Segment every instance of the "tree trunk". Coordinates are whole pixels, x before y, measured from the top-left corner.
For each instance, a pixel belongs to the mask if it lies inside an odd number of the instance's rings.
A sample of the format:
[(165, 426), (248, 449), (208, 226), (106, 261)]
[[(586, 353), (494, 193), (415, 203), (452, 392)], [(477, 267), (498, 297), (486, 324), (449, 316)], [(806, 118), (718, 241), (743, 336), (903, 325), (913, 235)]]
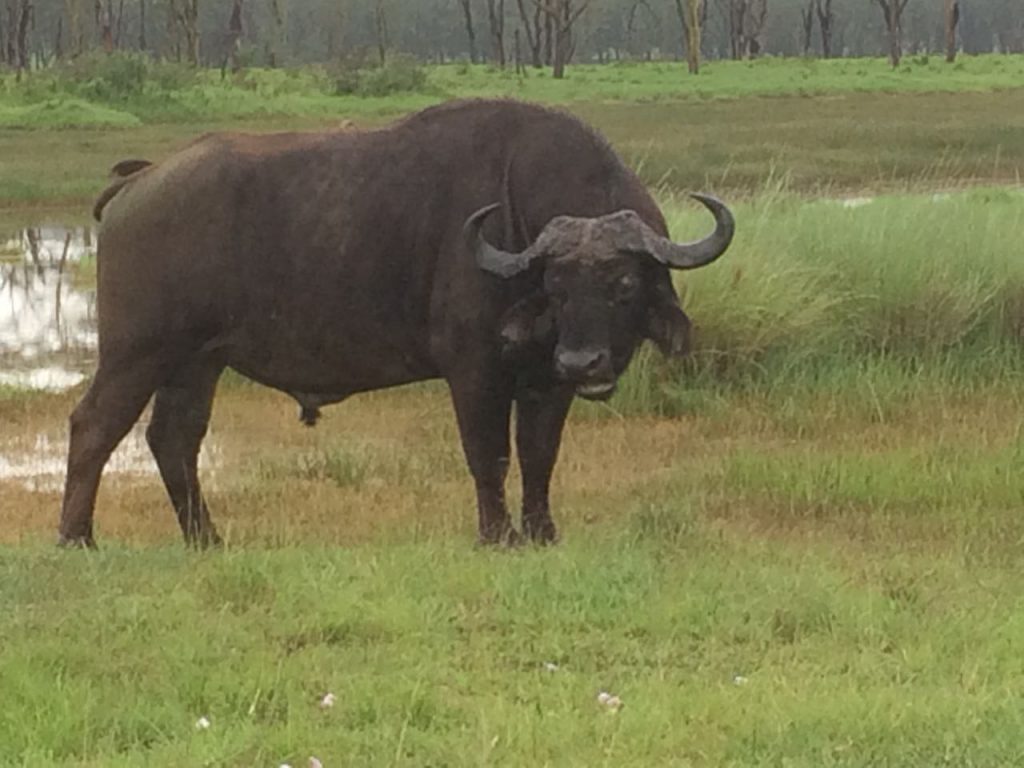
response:
[(187, 54), (189, 62), (193, 67), (198, 67), (200, 63), (200, 34), (198, 26), (199, 18), (199, 0), (184, 0), (184, 10), (183, 23), (187, 46)]
[(473, 23), (471, 5), (471, 0), (460, 0), (460, 4), (462, 8), (464, 16), (464, 21), (468, 39), (470, 62), (473, 64), (477, 63), (478, 58), (477, 53), (475, 33)]
[(271, 68), (275, 68), (283, 63), (285, 57), (286, 35), (286, 10), (284, 6), (284, 0), (271, 0), (271, 5), (272, 17), (274, 24), (274, 31), (273, 44), (271, 49), (270, 64)]
[(29, 68), (30, 59), (28, 47), (28, 30), (33, 16), (34, 10), (31, 0), (21, 0), (18, 24), (17, 29), (17, 59), (18, 75), (20, 79), (21, 72)]
[(876, 0), (882, 9), (886, 25), (889, 48), (889, 58), (891, 66), (895, 68), (899, 66), (902, 52), (902, 38), (901, 19), (908, 0)]
[(536, 68), (541, 68), (543, 64), (541, 53), (542, 47), (542, 24), (543, 10), (539, 3), (533, 5), (532, 20), (526, 9), (526, 4), (531, 0), (517, 0), (517, 5), (531, 56), (531, 65)]
[(229, 18), (227, 34), (225, 63), (229, 64), (232, 72), (236, 73), (241, 70), (240, 55), (241, 40), (243, 32), (242, 14), (243, 10), (243, 0), (233, 0), (231, 14)]
[(114, 44), (115, 48), (120, 49), (122, 45), (123, 19), (124, 19), (124, 4), (125, 0), (119, 0), (118, 11), (116, 19), (114, 37)]
[(389, 40), (387, 20), (384, 4), (384, 0), (376, 0), (375, 11), (375, 28), (379, 57), (381, 65), (386, 64), (387, 52), (389, 45)]
[(815, 15), (814, 4), (816, 0), (809, 0), (807, 7), (800, 9), (802, 29), (802, 52), (805, 57), (810, 55), (812, 40), (813, 26)]
[(546, 16), (545, 34), (553, 37), (552, 58), (553, 78), (558, 79), (563, 78), (566, 64), (571, 60), (574, 50), (572, 30), (575, 23), (590, 4), (590, 0), (582, 0), (577, 7), (573, 8), (573, 0), (533, 0), (539, 4), (543, 3), (542, 7)]
[(552, 56), (553, 79), (563, 79), (570, 41), (568, 37), (569, 31), (561, 24), (556, 24), (554, 34), (554, 46)]
[(112, 13), (109, 4), (105, 9), (101, 0), (95, 0), (94, 9), (95, 23), (99, 38), (99, 42), (105, 53), (110, 53), (113, 49)]
[(504, 0), (488, 0), (487, 4), (488, 8), (489, 24), (492, 42), (492, 57), (499, 67), (505, 69), (506, 61), (504, 46)]
[(554, 41), (553, 30), (554, 29), (552, 15), (545, 13), (544, 22), (543, 62), (544, 66), (553, 66)]
[(815, 0), (815, 9), (819, 24), (819, 28), (822, 46), (822, 56), (827, 59), (832, 57), (832, 37), (834, 17), (832, 10), (832, 0)]
[(688, 42), (687, 53), (688, 71), (693, 75), (699, 74), (700, 65), (702, 29), (706, 21), (707, 11), (707, 0), (687, 0), (688, 23), (687, 28)]
[[(0, 63), (9, 64), (13, 64), (13, 55), (10, 49), (13, 38), (13, 34), (7, 32), (7, 27), (13, 20), (13, 13), (9, 5), (7, 8), (0, 7)], [(7, 15), (7, 19), (5, 22), (5, 10)]]
[(950, 63), (954, 63), (956, 56), (956, 31), (959, 19), (959, 4), (958, 0), (945, 0), (945, 33), (946, 61)]
[(521, 38), (521, 30), (516, 27), (514, 34), (514, 55), (515, 71), (517, 76), (526, 76), (526, 70), (522, 55)]
[(138, 46), (140, 51), (145, 52), (147, 49), (146, 26), (146, 0), (139, 0), (139, 10), (140, 14)]

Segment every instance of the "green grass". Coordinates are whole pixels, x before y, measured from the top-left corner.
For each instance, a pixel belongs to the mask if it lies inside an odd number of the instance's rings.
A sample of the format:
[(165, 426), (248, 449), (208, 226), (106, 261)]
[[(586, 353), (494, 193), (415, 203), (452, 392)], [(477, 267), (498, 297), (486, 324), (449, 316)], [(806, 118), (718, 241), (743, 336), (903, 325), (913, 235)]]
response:
[[(197, 556), (172, 548), (141, 552), (117, 548), (89, 557), (31, 547), (5, 551), (0, 561), (3, 715), (0, 719), (0, 761), (12, 765), (178, 766), (302, 765), (313, 754), (327, 765), (777, 765), (835, 766), (1016, 764), (1024, 757), (1019, 741), (1024, 616), (1015, 597), (1024, 586), (1010, 543), (985, 538), (986, 549), (968, 546), (969, 535), (927, 557), (884, 541), (857, 556), (820, 544), (732, 538), (693, 512), (685, 498), (632, 504), (620, 525), (580, 534), (559, 549), (508, 554), (481, 552), (436, 538), (342, 550), (303, 547)], [(786, 494), (820, 486), (815, 463), (788, 476), (775, 461), (738, 458), (726, 479), (753, 493), (762, 477)], [(613, 715), (596, 702), (600, 689), (620, 695), (625, 707)], [(329, 690), (339, 698), (333, 709), (321, 710), (316, 703)], [(895, 477), (891, 470), (874, 479), (881, 495)], [(941, 508), (926, 513), (941, 527), (947, 513)], [(960, 529), (970, 527), (960, 493)], [(199, 716), (211, 720), (210, 730), (193, 728)]]
[(141, 124), (140, 120), (132, 114), (93, 104), (79, 99), (67, 98), (56, 98), (41, 102), (37, 102), (23, 106), (9, 106), (0, 108), (0, 128), (37, 129), (70, 128), (122, 128), (135, 127)]
[[(582, 411), (596, 415), (607, 412), (675, 415), (700, 410), (715, 412), (732, 396), (755, 393), (789, 413), (809, 398), (830, 398), (838, 411), (858, 410), (861, 418), (875, 420), (921, 394), (968, 391), (995, 383), (1019, 385), (1024, 379), (1024, 352), (1020, 344), (1024, 320), (1024, 267), (1019, 258), (1018, 234), (1024, 226), (1024, 195), (1019, 191), (980, 188), (957, 194), (885, 196), (876, 199), (803, 201), (788, 192), (767, 190), (752, 201), (736, 204), (737, 237), (728, 253), (713, 266), (677, 276), (677, 286), (695, 326), (695, 352), (685, 363), (667, 363), (648, 350), (624, 377), (619, 395), (610, 406), (581, 406)], [(708, 228), (708, 216), (696, 205), (669, 201), (663, 206), (677, 239), (692, 239)]]
[[(1024, 440), (1024, 359), (1019, 344), (1024, 279), (1016, 247), (1023, 216), (1020, 191), (980, 188), (947, 197), (889, 196), (861, 205), (802, 200), (776, 184), (737, 206), (738, 240), (721, 263), (680, 277), (698, 341), (692, 360), (677, 367), (645, 354), (608, 406), (580, 404), (567, 430), (552, 497), (564, 540), (557, 548), (502, 553), (474, 549), (471, 487), (444, 387), (430, 385), (361, 396), (328, 411), (316, 431), (300, 427), (286, 398), (233, 381), (218, 394), (211, 434), (215, 468), (203, 470), (215, 516), (229, 542), (225, 552), (200, 554), (182, 550), (157, 476), (108, 476), (97, 507), (100, 553), (55, 552), (50, 543), (60, 493), (0, 478), (0, 765), (57, 766), (304, 765), (310, 754), (330, 765), (906, 766), (1019, 765), (1024, 621), (1020, 603)], [(0, 395), (0, 456), (41, 452), (39, 434), (61, 443), (73, 395)], [(675, 234), (689, 239), (708, 227), (707, 214), (670, 196), (664, 203)], [(602, 689), (622, 697), (625, 707), (612, 714), (596, 700)], [(316, 703), (329, 691), (338, 697), (330, 710)]]
[[(485, 66), (451, 65), (427, 67), (416, 79), (403, 76), (417, 66), (401, 59), (379, 75), (364, 75), (362, 86), (350, 70), (319, 67), (291, 70), (249, 70), (222, 78), (217, 71), (205, 70), (197, 73), (173, 64), (156, 64), (134, 54), (118, 54), (112, 57), (94, 56), (62, 68), (34, 73), (18, 84), (12, 77), (0, 82), (0, 114), (6, 127), (20, 124), (12, 108), (63, 94), (87, 99), (145, 122), (258, 119), (264, 117), (380, 116), (403, 113), (446, 98), (485, 96), (508, 96), (558, 104), (577, 102), (652, 102), (769, 96), (804, 96), (861, 92), (882, 93), (965, 92), (1020, 88), (1024, 72), (1024, 57), (993, 55), (960, 58), (954, 66), (934, 57), (908, 57), (899, 69), (893, 70), (884, 59), (764, 59), (753, 62), (716, 61), (706, 63), (699, 77), (688, 76), (682, 63), (631, 63), (572, 66), (565, 81), (554, 80), (548, 71), (530, 69), (526, 78)], [(53, 127), (66, 127), (73, 116), (66, 113), (53, 121)], [(94, 125), (95, 116), (82, 112), (81, 126)], [(36, 128), (38, 115), (23, 123)], [(338, 90), (343, 90), (358, 88), (356, 96)]]
[[(1020, 122), (1024, 109), (1024, 89), (997, 93), (878, 94), (860, 93), (822, 99), (795, 97), (644, 103), (573, 103), (572, 110), (607, 134), (622, 155), (653, 188), (714, 190), (732, 199), (758, 194), (769, 180), (783, 177), (794, 192), (835, 195), (852, 190), (936, 189), (974, 184), (1018, 183), (1024, 171), (1024, 131)], [(303, 117), (224, 123), (212, 118), (191, 123), (149, 125), (128, 129), (82, 129), (70, 131), (0, 130), (0, 206), (79, 205), (83, 213), (105, 184), (110, 165), (128, 156), (161, 160), (205, 131), (232, 128), (261, 131), (331, 127), (338, 124), (336, 117)], [(359, 127), (380, 125), (384, 117), (358, 117)]]
[[(1024, 616), (1020, 606), (1024, 437), (1024, 269), (1019, 260), (1024, 195), (1017, 189), (979, 187), (944, 196), (897, 192), (1013, 180), (1021, 167), (1020, 90), (997, 93), (844, 96), (573, 105), (605, 130), (659, 192), (675, 236), (688, 240), (707, 230), (708, 215), (676, 190), (698, 187), (729, 193), (739, 221), (736, 243), (718, 264), (677, 278), (696, 331), (694, 356), (681, 364), (642, 354), (610, 404), (575, 407), (554, 481), (553, 502), (564, 540), (557, 548), (508, 553), (473, 549), (473, 496), (444, 387), (431, 385), (365, 395), (328, 410), (316, 431), (299, 427), (292, 402), (231, 377), (217, 397), (204, 481), (228, 548), (212, 555), (184, 552), (158, 478), (107, 475), (96, 515), (102, 551), (89, 555), (51, 549), (60, 490), (0, 478), (0, 766), (302, 766), (314, 754), (326, 765), (996, 766), (1022, 764)], [(0, 131), (0, 200), (38, 203), (91, 197), (111, 162), (126, 156), (162, 157), (207, 123), (112, 130)], [(75, 393), (47, 396), (0, 388), (0, 464), (62, 445)], [(801, 196), (883, 187), (890, 192), (864, 205)], [(596, 701), (601, 689), (621, 696), (625, 706), (614, 715)], [(261, 120), (259, 128), (320, 124), (315, 118)], [(330, 690), (338, 703), (324, 711), (316, 703)]]

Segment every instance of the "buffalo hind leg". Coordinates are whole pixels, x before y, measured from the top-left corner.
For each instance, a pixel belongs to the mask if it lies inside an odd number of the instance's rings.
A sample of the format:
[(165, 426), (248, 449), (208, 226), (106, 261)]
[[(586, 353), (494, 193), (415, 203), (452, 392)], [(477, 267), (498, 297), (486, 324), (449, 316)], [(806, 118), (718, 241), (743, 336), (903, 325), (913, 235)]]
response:
[(146, 432), (147, 441), (155, 458), (168, 495), (173, 506), (187, 544), (203, 548), (220, 545), (221, 541), (212, 522), (198, 479), (198, 454), (208, 426), (216, 384), (222, 370), (220, 366), (198, 364), (187, 367), (178, 373), (169, 383), (157, 390), (150, 424)]
[(66, 480), (59, 529), (59, 543), (63, 546), (94, 547), (93, 526), (94, 507), (102, 471), (112, 452), (136, 421), (160, 382), (166, 368), (158, 359), (142, 358), (105, 365), (102, 361), (90, 387), (71, 415)]
[(517, 544), (520, 537), (512, 525), (506, 506), (504, 487), (509, 465), (509, 426), (512, 397), (493, 382), (480, 380), (471, 375), (450, 384), (464, 452), (475, 483), (479, 521), (479, 540), (481, 544)]
[(538, 543), (551, 543), (557, 540), (557, 530), (550, 513), (549, 498), (549, 486), (559, 450), (562, 432), (573, 396), (572, 389), (559, 389), (541, 393), (530, 392), (518, 396), (516, 404), (516, 444), (522, 475), (523, 494), (522, 525), (524, 536)]

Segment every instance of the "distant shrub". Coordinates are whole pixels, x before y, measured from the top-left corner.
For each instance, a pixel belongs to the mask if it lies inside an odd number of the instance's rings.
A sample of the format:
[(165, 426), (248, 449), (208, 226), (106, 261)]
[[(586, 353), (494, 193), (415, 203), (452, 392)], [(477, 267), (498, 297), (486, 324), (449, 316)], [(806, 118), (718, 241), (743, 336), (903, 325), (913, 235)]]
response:
[(197, 71), (189, 65), (178, 62), (151, 62), (149, 67), (148, 76), (150, 87), (163, 92), (179, 90), (195, 84), (197, 80)]
[(82, 56), (61, 67), (58, 73), (58, 79), (65, 87), (81, 96), (106, 100), (119, 100), (138, 95), (144, 90), (152, 68), (152, 60), (144, 54), (129, 52), (117, 52), (111, 53), (93, 52)]
[(367, 65), (361, 60), (351, 60), (340, 63), (330, 70), (335, 94), (380, 97), (398, 93), (421, 92), (427, 87), (427, 72), (416, 60), (409, 57), (394, 57), (383, 65)]

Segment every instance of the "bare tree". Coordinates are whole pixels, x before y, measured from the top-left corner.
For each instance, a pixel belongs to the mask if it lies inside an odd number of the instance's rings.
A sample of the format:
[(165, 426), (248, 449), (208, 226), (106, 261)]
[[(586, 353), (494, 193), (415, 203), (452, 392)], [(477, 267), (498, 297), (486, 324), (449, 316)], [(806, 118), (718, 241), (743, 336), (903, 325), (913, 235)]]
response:
[(819, 29), (822, 45), (822, 56), (827, 59), (832, 57), (832, 38), (835, 18), (832, 8), (832, 0), (815, 0), (815, 10), (819, 24)]
[(883, 11), (886, 26), (889, 45), (889, 59), (893, 68), (899, 67), (902, 51), (902, 15), (909, 0), (876, 0)]
[(767, 16), (768, 0), (721, 0), (726, 15), (731, 57), (734, 59), (753, 58), (759, 55), (762, 49), (762, 36)]
[(688, 69), (691, 74), (698, 74), (700, 63), (701, 33), (707, 19), (707, 0), (674, 0), (674, 4), (681, 26), (683, 34), (683, 45), (688, 64)]
[(374, 25), (378, 49), (379, 58), (382, 65), (386, 63), (387, 51), (389, 44), (389, 34), (385, 4), (385, 0), (376, 0), (374, 8)]
[(23, 71), (28, 69), (29, 65), (28, 36), (28, 30), (34, 14), (34, 8), (31, 0), (21, 0), (15, 4), (17, 22), (15, 26), (12, 22), (12, 28), (8, 34), (16, 34), (15, 50), (16, 58), (13, 59), (17, 68), (17, 76), (20, 80)]
[(225, 45), (226, 49), (222, 65), (222, 73), (229, 63), (232, 72), (238, 72), (241, 67), (239, 55), (241, 46), (241, 39), (243, 32), (242, 13), (244, 0), (232, 0), (232, 8), (228, 23)]
[(543, 64), (541, 55), (543, 40), (543, 23), (544, 15), (542, 6), (536, 3), (532, 4), (532, 15), (526, 11), (529, 0), (516, 0), (522, 25), (530, 50), (532, 67), (541, 68)]
[(82, 21), (81, 0), (65, 0), (65, 13), (67, 20), (67, 30), (68, 46), (69, 56), (74, 57), (80, 55), (84, 49), (84, 37), (82, 29)]
[(199, 0), (168, 0), (167, 37), (167, 44), (177, 60), (182, 61), (182, 38), (184, 38), (184, 48), (185, 55), (192, 66), (199, 66), (200, 33), (198, 28), (199, 14)]
[(543, 0), (534, 0), (543, 10), (553, 35), (552, 61), (553, 73), (553, 79), (563, 79), (566, 65), (570, 59), (574, 48), (572, 31), (574, 25), (590, 4), (591, 0)]
[(802, 37), (802, 53), (805, 57), (810, 55), (811, 46), (812, 42), (813, 26), (815, 18), (815, 4), (816, 0), (808, 0), (807, 6), (799, 8), (801, 17)]
[(273, 68), (278, 66), (283, 62), (286, 42), (286, 12), (284, 4), (284, 0), (270, 0), (271, 15), (274, 23), (274, 28), (273, 41), (271, 45), (269, 60), (270, 66)]
[(945, 0), (945, 29), (946, 61), (951, 63), (955, 61), (956, 53), (956, 32), (959, 19), (959, 4), (958, 0)]
[(636, 31), (638, 13), (640, 9), (644, 9), (657, 27), (660, 22), (647, 0), (633, 0), (627, 13), (626, 34), (625, 46), (628, 51), (635, 54), (634, 47), (634, 35)]
[(458, 0), (463, 12), (464, 21), (468, 39), (470, 62), (474, 64), (478, 61), (475, 32), (474, 28), (472, 15), (471, 0)]
[(138, 44), (139, 50), (145, 52), (147, 49), (146, 26), (146, 0), (139, 0), (139, 33)]
[(103, 6), (102, 0), (95, 0), (94, 7), (95, 26), (99, 37), (99, 43), (105, 52), (110, 53), (113, 48), (113, 31), (112, 27), (113, 23), (112, 12), (109, 1), (106, 7)]
[(492, 43), (492, 58), (504, 70), (506, 63), (506, 57), (504, 47), (504, 27), (505, 9), (504, 0), (487, 0), (489, 25)]

